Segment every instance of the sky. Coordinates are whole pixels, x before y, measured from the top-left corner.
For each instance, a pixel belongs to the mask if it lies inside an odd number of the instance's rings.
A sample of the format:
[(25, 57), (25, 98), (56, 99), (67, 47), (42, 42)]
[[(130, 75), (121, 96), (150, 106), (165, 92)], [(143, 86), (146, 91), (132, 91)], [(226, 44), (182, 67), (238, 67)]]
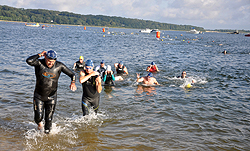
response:
[(202, 27), (206, 29), (217, 29), (250, 30), (250, 0), (1, 0), (0, 5), (5, 5), (18, 8), (33, 9), (43, 9), (61, 11), (66, 11), (79, 14), (86, 15), (90, 14), (95, 15), (115, 16), (120, 17), (139, 19), (155, 21), (163, 23), (166, 23), (182, 25), (190, 25), (195, 26)]

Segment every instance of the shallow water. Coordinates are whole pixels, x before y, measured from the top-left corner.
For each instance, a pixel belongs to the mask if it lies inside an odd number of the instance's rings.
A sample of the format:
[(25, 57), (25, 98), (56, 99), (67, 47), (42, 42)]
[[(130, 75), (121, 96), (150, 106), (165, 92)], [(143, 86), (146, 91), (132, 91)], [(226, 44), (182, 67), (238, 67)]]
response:
[[(86, 31), (83, 27), (71, 26), (58, 26), (48, 27), (44, 30), (40, 28), (25, 27), (23, 23), (0, 22), (0, 44), (1, 48), (0, 55), (0, 143), (1, 150), (139, 150), (248, 150), (250, 135), (250, 103), (250, 92), (249, 88), (250, 80), (250, 39), (242, 34), (235, 35), (220, 33), (207, 33), (195, 35), (179, 31), (161, 31), (162, 40), (157, 39), (154, 34), (143, 34), (133, 29), (127, 29), (109, 28), (110, 34), (102, 32), (102, 28), (88, 26)], [(124, 81), (117, 82), (115, 87), (103, 87), (98, 115), (91, 114), (82, 118), (81, 103), (82, 87), (77, 81), (77, 92), (69, 91), (70, 78), (62, 73), (59, 80), (58, 101), (53, 121), (53, 128), (51, 134), (47, 135), (37, 130), (33, 118), (33, 106), (32, 101), (35, 82), (34, 68), (27, 65), (25, 61), (28, 56), (50, 49), (56, 50), (58, 54), (58, 59), (71, 68), (80, 55), (84, 56), (85, 60), (92, 59), (97, 66), (102, 59), (114, 69), (113, 64), (122, 60), (128, 69), (129, 75), (124, 77)], [(162, 86), (146, 87), (139, 85), (135, 82), (137, 72), (142, 76), (146, 75), (145, 69), (153, 60), (161, 71), (153, 75)], [(189, 78), (184, 80), (176, 78), (185, 70)], [(196, 83), (190, 88), (185, 87), (193, 79)], [(230, 54), (225, 55), (220, 52), (227, 50)]]

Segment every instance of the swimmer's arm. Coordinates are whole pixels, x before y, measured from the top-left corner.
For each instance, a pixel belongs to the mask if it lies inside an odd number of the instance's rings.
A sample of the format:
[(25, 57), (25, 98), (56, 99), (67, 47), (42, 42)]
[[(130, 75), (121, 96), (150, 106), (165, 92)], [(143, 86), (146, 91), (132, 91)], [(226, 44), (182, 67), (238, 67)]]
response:
[(160, 71), (156, 65), (155, 65), (157, 73), (159, 71)]
[(107, 75), (105, 74), (103, 78), (104, 83), (106, 80)]
[(124, 66), (124, 71), (127, 75), (128, 73), (126, 66), (125, 68)]
[(112, 75), (112, 80), (115, 81), (115, 78), (113, 74)]
[(74, 63), (73, 68), (74, 70), (76, 66), (76, 63)]
[(118, 65), (118, 63), (115, 63), (114, 66), (116, 69)]
[(82, 70), (80, 73), (80, 75), (79, 82), (82, 83), (86, 82), (90, 77), (94, 76), (99, 75), (99, 72), (97, 72), (93, 71), (93, 72), (85, 76), (85, 74)]
[(142, 78), (144, 77), (140, 78), (140, 75), (141, 74), (137, 73), (137, 82), (143, 82), (144, 78)]
[(148, 66), (146, 70), (147, 71), (151, 70), (150, 69), (150, 66)]
[(101, 79), (99, 75), (96, 79), (96, 88), (98, 93), (101, 93), (102, 90)]
[(43, 51), (43, 52), (36, 55), (31, 56), (26, 59), (27, 64), (32, 65), (30, 66), (34, 66), (39, 65), (38, 57), (39, 58), (43, 56), (45, 56), (46, 52), (47, 51)]

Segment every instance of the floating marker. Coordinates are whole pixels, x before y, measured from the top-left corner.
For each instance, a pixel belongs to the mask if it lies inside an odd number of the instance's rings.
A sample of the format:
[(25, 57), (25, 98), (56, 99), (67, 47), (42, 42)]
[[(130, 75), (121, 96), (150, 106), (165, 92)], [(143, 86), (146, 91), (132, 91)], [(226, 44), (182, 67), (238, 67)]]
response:
[(84, 26), (84, 30), (86, 30), (86, 26)]
[(156, 33), (156, 37), (159, 38), (160, 38), (160, 31), (157, 31)]

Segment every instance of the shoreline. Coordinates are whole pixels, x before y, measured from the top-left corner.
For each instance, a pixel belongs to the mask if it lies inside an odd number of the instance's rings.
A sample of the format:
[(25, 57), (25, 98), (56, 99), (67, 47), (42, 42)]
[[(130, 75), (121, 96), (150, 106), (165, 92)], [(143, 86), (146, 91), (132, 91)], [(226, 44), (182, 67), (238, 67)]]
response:
[[(86, 26), (84, 25), (76, 25), (66, 24), (62, 24), (46, 23), (38, 23), (41, 25), (54, 25), (69, 26), (79, 26), (84, 27)], [(229, 32), (223, 32), (215, 30), (206, 30), (201, 32), (205, 33), (203, 32), (210, 33), (229, 33), (227, 34), (233, 33), (231, 32), (235, 30), (233, 30)], [(0, 21), (1, 22), (9, 22), (24, 23), (31, 24), (35, 24), (38, 22), (29, 22), (17, 21), (1, 20)], [(108, 27), (109, 28), (114, 28), (129, 29), (138, 29), (136, 28), (117, 27)], [(238, 33), (241, 34), (243, 34), (250, 33), (250, 31), (246, 30), (246, 31), (239, 30), (242, 31)], [(88, 25), (85, 27), (94, 27), (107, 28), (107, 27), (101, 26), (94, 26)], [(185, 30), (161, 30), (164, 31), (181, 31), (186, 32)], [(138, 30), (140, 30), (139, 28)], [(229, 28), (228, 30), (230, 30)]]

